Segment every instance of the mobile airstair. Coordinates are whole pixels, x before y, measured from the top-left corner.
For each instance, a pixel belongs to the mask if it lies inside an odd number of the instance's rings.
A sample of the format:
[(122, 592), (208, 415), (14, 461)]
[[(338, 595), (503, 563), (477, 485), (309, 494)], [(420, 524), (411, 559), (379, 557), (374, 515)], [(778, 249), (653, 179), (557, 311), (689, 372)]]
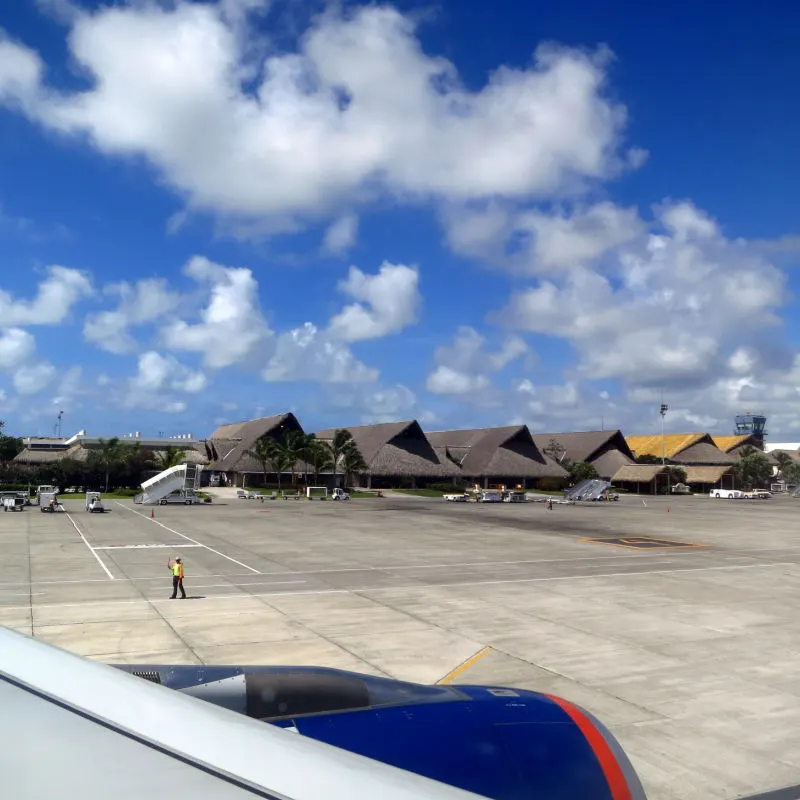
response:
[(145, 504), (154, 504), (176, 491), (180, 491), (189, 494), (194, 494), (200, 487), (202, 466), (194, 464), (184, 464), (171, 467), (140, 484), (143, 491), (134, 498), (134, 503)]

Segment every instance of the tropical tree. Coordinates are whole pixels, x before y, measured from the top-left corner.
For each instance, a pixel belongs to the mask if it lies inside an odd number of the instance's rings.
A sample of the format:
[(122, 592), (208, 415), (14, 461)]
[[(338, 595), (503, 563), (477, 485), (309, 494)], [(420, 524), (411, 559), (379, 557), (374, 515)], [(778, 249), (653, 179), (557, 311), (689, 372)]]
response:
[(305, 461), (308, 450), (310, 439), (309, 435), (297, 430), (289, 430), (284, 436), (281, 445), (282, 454), (281, 460), (285, 470), (292, 472), (292, 481), (294, 484), (295, 476), (295, 469), (298, 461)]
[(335, 485), (339, 466), (346, 450), (354, 445), (353, 437), (349, 430), (345, 429), (337, 429), (334, 433), (333, 438), (325, 443), (329, 451), (333, 463), (332, 467), (334, 478)]
[(636, 458), (636, 463), (641, 464), (646, 464), (651, 465), (662, 464), (662, 460), (659, 456), (655, 456), (650, 454), (644, 454)]
[(24, 449), (23, 441), (16, 437), (5, 435), (5, 421), (0, 419), (0, 462), (6, 462), (10, 461)]
[(105, 492), (109, 491), (109, 480), (111, 471), (116, 468), (125, 461), (127, 446), (117, 437), (113, 437), (109, 440), (99, 439), (100, 448), (98, 454), (99, 460), (105, 472)]
[(585, 480), (598, 478), (599, 476), (597, 471), (594, 466), (588, 463), (580, 461), (570, 462), (565, 466), (572, 478), (576, 483)]
[(345, 484), (350, 485), (350, 478), (353, 474), (362, 473), (368, 469), (368, 466), (360, 451), (354, 441), (351, 439), (348, 445), (344, 449), (342, 457), (342, 466), (345, 478)]
[(186, 463), (186, 449), (177, 446), (169, 445), (164, 450), (158, 451), (153, 454), (153, 460), (155, 468), (161, 471)]
[(785, 452), (776, 452), (774, 456), (779, 472), (785, 479), (786, 477), (785, 472), (795, 463), (791, 456)]
[(278, 479), (278, 486), (280, 489), (281, 475), (281, 471), (283, 464), (281, 457), (281, 448), (278, 442), (273, 438), (269, 436), (264, 436), (256, 441), (253, 448), (247, 451), (247, 454), (253, 458), (261, 465), (264, 477), (264, 484), (267, 485), (268, 475), (271, 472), (276, 472)]
[(790, 484), (800, 484), (800, 464), (792, 462), (781, 471), (781, 474), (786, 482)]
[(333, 462), (330, 449), (322, 442), (314, 438), (312, 438), (309, 444), (306, 456), (310, 465), (313, 469), (315, 482), (318, 482), (319, 474), (324, 471), (333, 468)]
[(772, 468), (766, 455), (756, 448), (748, 445), (741, 448), (739, 461), (734, 466), (734, 472), (737, 478), (745, 488), (750, 489), (757, 485), (762, 484), (772, 476)]

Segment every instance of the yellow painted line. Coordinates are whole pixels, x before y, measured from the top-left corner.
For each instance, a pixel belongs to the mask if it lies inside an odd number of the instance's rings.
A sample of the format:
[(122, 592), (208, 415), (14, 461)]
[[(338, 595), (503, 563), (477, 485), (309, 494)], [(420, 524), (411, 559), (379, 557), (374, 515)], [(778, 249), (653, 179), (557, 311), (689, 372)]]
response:
[[(705, 547), (708, 545), (701, 543), (684, 543), (677, 540), (658, 540), (650, 538), (643, 538), (643, 542), (660, 542), (655, 546), (642, 546), (638, 544), (624, 543), (626, 541), (625, 537), (620, 537), (615, 540), (592, 538), (583, 538), (579, 541), (586, 542), (610, 545), (643, 551), (643, 550), (666, 549), (679, 549)], [(669, 544), (663, 544), (664, 541), (673, 542)]]
[(436, 683), (441, 684), (449, 683), (455, 678), (490, 652), (491, 652), (492, 648), (488, 646), (480, 650), (447, 674)]

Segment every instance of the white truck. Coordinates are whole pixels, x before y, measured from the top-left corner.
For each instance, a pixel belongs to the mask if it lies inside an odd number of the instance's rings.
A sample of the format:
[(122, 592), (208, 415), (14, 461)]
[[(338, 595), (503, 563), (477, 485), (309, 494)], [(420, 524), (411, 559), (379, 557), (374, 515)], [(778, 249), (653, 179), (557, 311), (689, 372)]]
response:
[[(36, 504), (42, 506), (42, 495), (50, 495), (52, 494), (57, 495), (60, 491), (59, 487), (52, 485), (39, 485), (36, 490)], [(47, 501), (49, 503), (49, 496)]]
[(731, 489), (712, 489), (709, 493), (709, 497), (717, 499), (744, 499), (745, 495), (743, 491)]
[(332, 500), (350, 500), (350, 495), (342, 489), (337, 487), (333, 489), (331, 496)]
[(53, 491), (44, 491), (38, 493), (40, 511), (45, 512), (51, 512), (64, 511), (64, 508), (59, 501), (57, 492)]

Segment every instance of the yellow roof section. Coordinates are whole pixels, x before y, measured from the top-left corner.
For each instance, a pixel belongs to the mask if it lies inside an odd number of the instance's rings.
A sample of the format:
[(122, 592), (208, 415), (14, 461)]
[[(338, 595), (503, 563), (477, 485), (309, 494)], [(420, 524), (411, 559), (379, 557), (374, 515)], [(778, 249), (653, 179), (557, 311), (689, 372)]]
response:
[(751, 438), (751, 434), (747, 434), (743, 435), (719, 436), (711, 437), (718, 448), (724, 452), (728, 452), (741, 444), (750, 438)]
[[(626, 437), (626, 441), (629, 447), (634, 453), (636, 457), (647, 455), (660, 457), (662, 453), (662, 438), (660, 434), (655, 435)], [(668, 434), (664, 436), (664, 454), (666, 458), (670, 458), (702, 439), (707, 434), (703, 433), (684, 433), (682, 434)]]

